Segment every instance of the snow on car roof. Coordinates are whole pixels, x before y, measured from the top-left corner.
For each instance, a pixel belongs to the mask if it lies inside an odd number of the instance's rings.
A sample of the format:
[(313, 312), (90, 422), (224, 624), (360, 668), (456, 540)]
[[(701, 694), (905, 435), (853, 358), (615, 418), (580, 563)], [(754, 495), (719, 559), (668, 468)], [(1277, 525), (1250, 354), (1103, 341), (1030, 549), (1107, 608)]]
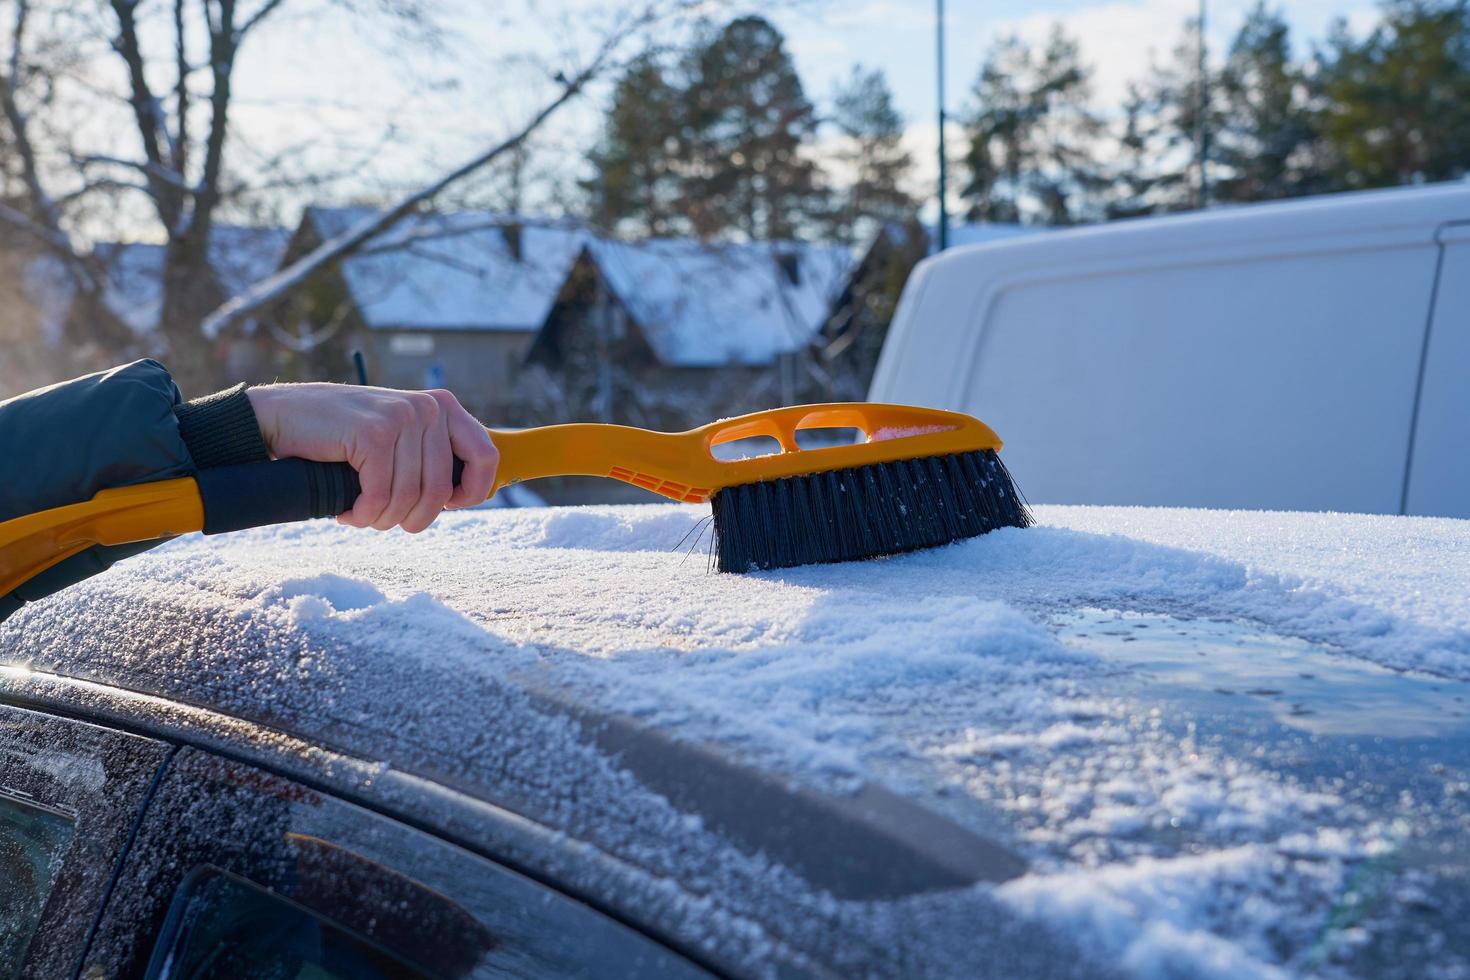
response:
[[(1360, 790), (1380, 776), (1280, 761), (1340, 752), (1333, 740), (1240, 736), (1244, 715), (1218, 724), (1151, 695), (1114, 662), (1058, 640), (1046, 617), (1083, 606), (1169, 614), (1177, 624), (1205, 618), (1248, 621), (1264, 633), (1322, 645), (1336, 659), (1432, 672), (1449, 685), (1470, 682), (1470, 521), (1440, 519), (1119, 508), (1037, 507), (1042, 524), (893, 559), (747, 575), (708, 574), (702, 544), (674, 551), (704, 511), (672, 505), (490, 511), (447, 515), (424, 535), (375, 535), (322, 524), (178, 541), (14, 616), (0, 628), (8, 660), (232, 712), (479, 793), (650, 872), (649, 892), (704, 943), (758, 966), (777, 949), (825, 948), (828, 966), (975, 976), (1036, 944), (1025, 927), (1057, 930), (1050, 957), (1076, 943), (1083, 963), (1110, 962), (1135, 975), (1289, 975), (1362, 956), (1371, 935), (1400, 936), (1404, 902), (1345, 920), (1336, 910), (1367, 866), (1387, 894), (1453, 894), (1445, 880), (1416, 867), (1384, 871), (1422, 823), (1468, 821), (1464, 762), (1441, 765), (1427, 799), (1370, 803)], [(1028, 870), (1017, 878), (907, 897), (844, 895), (793, 874), (779, 852), (716, 845), (714, 821), (585, 749), (572, 722), (539, 710), (534, 692), (621, 716), (679, 742), (710, 745), (788, 784), (839, 794), (879, 785), (1019, 854)]]

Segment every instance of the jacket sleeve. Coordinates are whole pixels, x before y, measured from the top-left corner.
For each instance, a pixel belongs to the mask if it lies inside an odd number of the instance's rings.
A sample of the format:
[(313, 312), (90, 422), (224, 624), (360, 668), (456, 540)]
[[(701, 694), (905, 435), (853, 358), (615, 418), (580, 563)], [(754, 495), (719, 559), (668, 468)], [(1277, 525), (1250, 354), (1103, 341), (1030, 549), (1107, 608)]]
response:
[[(0, 454), (4, 474), (0, 481), (0, 521), (89, 499), (101, 489), (191, 475), (203, 467), (269, 459), (243, 385), (187, 403), (162, 364), (149, 358), (0, 401)], [(92, 548), (50, 568), (0, 599), (0, 621), (21, 606), (105, 570), (118, 560), (151, 548), (156, 541), (130, 545)]]

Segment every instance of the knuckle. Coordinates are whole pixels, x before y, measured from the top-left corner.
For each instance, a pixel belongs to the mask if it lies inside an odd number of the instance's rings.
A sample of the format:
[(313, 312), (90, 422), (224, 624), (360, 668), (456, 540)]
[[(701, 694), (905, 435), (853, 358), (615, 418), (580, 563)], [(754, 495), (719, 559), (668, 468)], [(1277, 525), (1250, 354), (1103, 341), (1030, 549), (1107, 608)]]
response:
[(386, 443), (390, 444), (395, 438), (400, 426), (387, 414), (371, 416), (361, 427), (362, 434), (371, 445), (380, 446)]
[(413, 403), (407, 398), (400, 398), (388, 403), (384, 410), (385, 416), (395, 432), (414, 420), (416, 413)]

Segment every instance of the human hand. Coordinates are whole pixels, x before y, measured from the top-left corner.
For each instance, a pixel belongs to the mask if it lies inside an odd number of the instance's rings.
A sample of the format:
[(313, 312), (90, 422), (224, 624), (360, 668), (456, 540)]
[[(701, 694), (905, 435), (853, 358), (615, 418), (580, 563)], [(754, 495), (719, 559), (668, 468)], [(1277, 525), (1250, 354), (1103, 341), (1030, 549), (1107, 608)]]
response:
[[(488, 498), (498, 464), (498, 453), (485, 430), (447, 390), (413, 391), (323, 383), (268, 385), (246, 389), (269, 451), (277, 458), (296, 457), (323, 462), (346, 461), (358, 471), (362, 492), (351, 509), (338, 517), (340, 523), (386, 531), (397, 525), (413, 534), (426, 529), (443, 509), (471, 506)], [(465, 465), (458, 488), (452, 482), (453, 458), (457, 456)]]

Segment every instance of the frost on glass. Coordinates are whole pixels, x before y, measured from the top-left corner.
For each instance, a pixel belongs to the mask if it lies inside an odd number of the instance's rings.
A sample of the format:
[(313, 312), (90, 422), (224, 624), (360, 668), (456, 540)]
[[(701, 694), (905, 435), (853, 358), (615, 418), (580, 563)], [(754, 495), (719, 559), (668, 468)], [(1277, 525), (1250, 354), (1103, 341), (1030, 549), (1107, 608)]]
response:
[(36, 806), (0, 796), (0, 977), (17, 977), (54, 881), (59, 861), (73, 832), (73, 824), (68, 818)]

